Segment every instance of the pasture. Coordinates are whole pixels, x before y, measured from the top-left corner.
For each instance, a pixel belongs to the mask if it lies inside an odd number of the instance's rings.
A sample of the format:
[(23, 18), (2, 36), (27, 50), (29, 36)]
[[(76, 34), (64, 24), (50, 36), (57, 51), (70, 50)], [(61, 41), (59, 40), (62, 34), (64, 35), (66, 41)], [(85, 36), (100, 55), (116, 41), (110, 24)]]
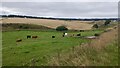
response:
[[(12, 31), (2, 32), (2, 40), (3, 56), (3, 66), (16, 66), (31, 65), (32, 63), (31, 59), (36, 59), (36, 61), (35, 65), (39, 66), (42, 65), (47, 65), (47, 62), (49, 62), (49, 59), (53, 57), (52, 56), (56, 55), (59, 51), (61, 51), (65, 53), (69, 52), (69, 48), (70, 49), (74, 46), (78, 46), (82, 44), (82, 43), (86, 43), (90, 41), (89, 40), (78, 37), (69, 37), (71, 36), (66, 37), (62, 37), (63, 32), (53, 31), (39, 31), (25, 30), (22, 30), (18, 31)], [(81, 33), (82, 36), (90, 36), (95, 34), (96, 33), (101, 33), (104, 31), (100, 30), (91, 31), (93, 30), (84, 32), (75, 31), (77, 32), (71, 31), (70, 32), (69, 30), (68, 35), (70, 34), (70, 35), (74, 34)], [(27, 35), (35, 35), (39, 37), (35, 39), (30, 38), (28, 39), (27, 39)], [(22, 41), (20, 42), (16, 42), (17, 39), (22, 39)], [(54, 34), (55, 38), (52, 38), (52, 37)]]
[[(98, 65), (96, 64), (102, 65), (106, 65), (110, 64), (113, 65), (117, 65), (117, 58), (116, 56), (118, 55), (117, 46), (114, 46), (116, 43), (116, 42), (112, 44), (111, 42), (113, 41), (114, 37), (117, 33), (116, 34), (117, 30), (112, 28), (117, 24), (118, 23), (111, 23), (110, 25), (106, 26), (101, 25), (98, 29), (92, 29), (93, 22), (71, 21), (54, 20), (38, 19), (32, 19), (14, 18), (10, 18), (6, 19), (3, 19), (2, 28), (2, 58), (3, 66), (30, 66), (53, 65), (51, 66), (58, 65), (82, 65)], [(61, 25), (65, 25), (69, 30), (67, 31), (68, 35), (64, 37), (63, 36), (63, 32), (61, 31), (56, 31), (55, 28)], [(96, 34), (97, 33), (98, 35), (101, 34), (99, 39), (93, 40), (87, 39), (84, 37), (90, 36), (90, 37)], [(58, 60), (60, 55), (61, 55), (62, 59)], [(109, 44), (113, 46), (110, 46), (105, 46)], [(110, 62), (113, 60), (114, 60), (114, 62)], [(110, 28), (111, 28), (113, 29), (111, 31)], [(80, 35), (81, 36), (76, 36), (76, 35)], [(101, 48), (101, 50), (98, 49)], [(81, 31), (84, 30), (86, 31)]]

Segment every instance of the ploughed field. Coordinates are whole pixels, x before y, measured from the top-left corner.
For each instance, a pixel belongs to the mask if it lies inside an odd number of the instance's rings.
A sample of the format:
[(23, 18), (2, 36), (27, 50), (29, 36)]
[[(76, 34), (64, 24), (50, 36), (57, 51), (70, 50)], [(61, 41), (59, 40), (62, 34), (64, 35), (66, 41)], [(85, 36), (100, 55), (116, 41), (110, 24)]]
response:
[[(89, 40), (74, 36), (74, 37), (71, 35), (75, 34), (75, 35), (79, 33), (81, 33), (81, 36), (90, 36), (95, 34), (96, 33), (100, 33), (104, 31), (99, 30), (91, 31), (81, 32), (75, 31), (77, 32), (68, 32), (68, 36), (66, 37), (62, 37), (63, 32), (53, 31), (35, 31), (21, 30), (19, 31), (14, 31), (2, 32), (2, 40), (3, 56), (3, 66), (15, 66), (30, 65), (35, 64), (32, 61), (33, 59), (37, 59), (35, 65), (47, 65), (47, 62), (49, 62), (49, 60), (52, 56), (57, 55), (58, 52), (61, 51), (65, 53), (69, 52), (70, 50), (73, 46), (77, 46), (83, 43), (85, 43), (89, 42)], [(38, 36), (38, 38), (34, 39), (36, 38), (31, 38), (27, 39), (27, 35), (36, 36)], [(22, 39), (22, 41), (20, 42), (16, 42), (17, 39)], [(52, 36), (55, 36), (55, 38), (52, 38)]]

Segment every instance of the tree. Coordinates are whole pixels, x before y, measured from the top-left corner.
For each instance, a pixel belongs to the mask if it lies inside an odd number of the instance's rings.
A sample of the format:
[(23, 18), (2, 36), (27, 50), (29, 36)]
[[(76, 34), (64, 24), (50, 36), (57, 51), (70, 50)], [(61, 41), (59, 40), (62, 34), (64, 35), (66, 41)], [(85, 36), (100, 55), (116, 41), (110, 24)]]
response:
[(105, 26), (109, 24), (110, 24), (111, 20), (106, 20), (104, 24)]
[(64, 26), (59, 26), (55, 29), (58, 31), (65, 31), (69, 29)]
[(98, 25), (96, 24), (93, 25), (94, 28), (98, 28)]

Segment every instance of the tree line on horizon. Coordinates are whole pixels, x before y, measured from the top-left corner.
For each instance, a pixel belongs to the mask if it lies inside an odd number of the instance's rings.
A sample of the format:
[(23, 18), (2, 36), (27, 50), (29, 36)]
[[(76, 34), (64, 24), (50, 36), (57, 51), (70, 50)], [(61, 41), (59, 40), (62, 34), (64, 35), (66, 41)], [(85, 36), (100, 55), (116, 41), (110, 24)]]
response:
[(69, 20), (67, 21), (72, 20), (70, 21), (74, 20), (87, 21), (93, 21), (106, 20), (119, 20), (116, 18), (88, 18), (90, 19), (86, 18), (84, 19), (72, 18), (58, 18), (46, 17), (42, 17), (32, 16), (20, 15), (0, 15), (2, 17), (11, 17), (15, 18), (13, 17), (24, 18), (28, 18), (41, 19), (46, 19), (59, 20), (67, 20), (65, 21)]

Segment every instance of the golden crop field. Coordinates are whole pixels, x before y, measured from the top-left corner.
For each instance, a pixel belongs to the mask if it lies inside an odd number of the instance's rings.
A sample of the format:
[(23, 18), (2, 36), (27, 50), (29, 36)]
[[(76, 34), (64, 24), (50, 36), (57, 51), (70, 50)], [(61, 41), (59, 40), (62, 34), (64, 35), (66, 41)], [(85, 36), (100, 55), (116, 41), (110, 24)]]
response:
[(44, 26), (52, 28), (56, 28), (58, 26), (64, 25), (65, 26), (69, 29), (74, 30), (90, 30), (93, 24), (90, 23), (93, 21), (70, 21), (56, 20), (42, 19), (37, 19), (23, 18), (4, 18), (0, 20), (1, 21), (3, 22), (1, 23), (16, 23), (29, 24), (35, 24)]

